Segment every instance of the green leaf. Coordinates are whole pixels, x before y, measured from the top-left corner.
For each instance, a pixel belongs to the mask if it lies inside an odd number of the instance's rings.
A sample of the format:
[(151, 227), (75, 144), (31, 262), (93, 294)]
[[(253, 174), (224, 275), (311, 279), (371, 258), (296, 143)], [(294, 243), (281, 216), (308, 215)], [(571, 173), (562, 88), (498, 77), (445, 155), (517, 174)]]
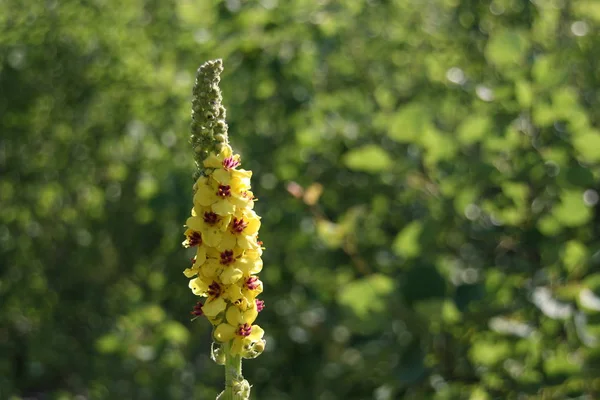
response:
[(475, 364), (490, 367), (499, 364), (509, 357), (512, 351), (510, 343), (506, 340), (496, 340), (492, 341), (484, 340), (478, 340), (474, 342), (469, 351), (469, 357)]
[(524, 34), (515, 30), (496, 31), (489, 40), (485, 50), (485, 56), (490, 62), (502, 68), (514, 67), (516, 65), (523, 63), (525, 54), (529, 47), (529, 43)]
[(557, 221), (566, 226), (575, 227), (585, 224), (591, 219), (592, 215), (591, 210), (584, 204), (582, 192), (575, 190), (564, 191), (561, 196), (561, 200), (560, 204), (554, 207), (551, 214), (556, 218)]
[(459, 140), (463, 143), (469, 145), (479, 141), (487, 135), (489, 135), (491, 129), (492, 123), (489, 117), (484, 115), (474, 115), (469, 117), (462, 122), (458, 129)]
[(578, 274), (584, 272), (586, 268), (586, 264), (588, 259), (588, 252), (587, 247), (580, 242), (575, 240), (569, 240), (564, 246), (562, 253), (562, 261), (564, 266), (566, 270), (570, 275), (574, 274)]
[(386, 306), (385, 297), (394, 291), (395, 284), (392, 279), (382, 274), (374, 274), (364, 278), (355, 280), (345, 285), (339, 290), (337, 298), (340, 304), (350, 309), (358, 319), (365, 319), (371, 314), (376, 314), (384, 312)]
[(319, 219), (316, 223), (317, 233), (319, 237), (324, 243), (327, 247), (332, 248), (337, 248), (341, 246), (343, 242), (346, 233), (342, 226), (325, 219)]
[(528, 108), (532, 105), (533, 99), (533, 91), (532, 86), (529, 82), (525, 81), (517, 81), (515, 87), (515, 91), (518, 103), (523, 108)]
[(164, 335), (166, 339), (170, 342), (174, 344), (184, 344), (188, 342), (189, 336), (189, 331), (181, 323), (174, 321), (170, 321), (165, 323), (163, 327), (164, 331)]
[(582, 161), (587, 162), (596, 162), (600, 161), (600, 132), (593, 130), (588, 131), (588, 132), (578, 135), (573, 138), (573, 145), (576, 150), (579, 154)]
[(438, 162), (444, 160), (453, 160), (456, 154), (458, 147), (454, 138), (446, 133), (440, 131), (432, 126), (426, 126), (420, 138), (422, 145), (426, 149), (425, 162), (428, 167), (435, 169)]
[(575, 355), (570, 353), (566, 347), (562, 346), (557, 349), (551, 349), (549, 356), (546, 357), (544, 363), (544, 370), (549, 376), (557, 378), (566, 378), (570, 375), (580, 372), (582, 367), (581, 363)]
[(416, 141), (429, 124), (430, 114), (420, 103), (411, 103), (398, 111), (392, 118), (388, 134), (389, 137), (398, 142), (405, 143), (410, 143)]
[(393, 163), (391, 158), (388, 153), (379, 146), (373, 144), (369, 145), (366, 145), (356, 149), (351, 150), (345, 154), (343, 159), (344, 163), (349, 169), (372, 173), (376, 173), (388, 170), (391, 168)]
[(554, 216), (547, 214), (549, 215), (545, 215), (539, 219), (537, 225), (540, 232), (546, 236), (554, 236), (558, 234), (562, 229), (562, 225)]
[(419, 243), (420, 236), (423, 230), (423, 224), (419, 221), (414, 221), (404, 227), (404, 228), (396, 237), (392, 245), (392, 248), (396, 254), (406, 258), (413, 258), (419, 255), (421, 250), (420, 241)]
[(581, 0), (574, 3), (573, 6), (574, 10), (579, 17), (584, 18), (588, 18), (597, 22), (600, 22), (600, 3), (594, 0)]
[(96, 347), (100, 353), (112, 353), (117, 351), (121, 346), (121, 342), (119, 338), (114, 334), (107, 334), (99, 338), (96, 342)]
[(532, 74), (536, 83), (541, 87), (548, 88), (560, 83), (565, 73), (563, 68), (554, 55), (542, 55), (535, 58), (532, 69)]

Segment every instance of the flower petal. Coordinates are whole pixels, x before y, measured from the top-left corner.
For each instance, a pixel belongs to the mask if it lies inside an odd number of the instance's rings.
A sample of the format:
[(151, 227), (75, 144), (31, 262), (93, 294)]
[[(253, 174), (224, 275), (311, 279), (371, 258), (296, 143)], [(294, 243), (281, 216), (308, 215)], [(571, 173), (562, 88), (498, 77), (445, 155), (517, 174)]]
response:
[(203, 163), (204, 167), (207, 168), (217, 168), (222, 167), (222, 159), (218, 159), (220, 158), (212, 153), (211, 153)]
[(212, 205), (212, 210), (217, 214), (223, 216), (230, 215), (228, 214), (233, 214), (235, 210), (235, 205), (231, 202), (226, 199), (221, 200), (217, 201)]
[(238, 268), (242, 271), (245, 276), (253, 275), (259, 273), (262, 269), (263, 263), (261, 258), (252, 259), (245, 256), (237, 261), (236, 266)]
[(258, 232), (259, 229), (261, 225), (260, 219), (256, 218), (248, 218), (248, 224), (244, 230), (244, 234), (248, 235), (252, 235)]
[(251, 209), (250, 202), (251, 197), (239, 195), (234, 192), (233, 192), (229, 200), (232, 204), (233, 205), (238, 207), (239, 208), (246, 208)]
[(206, 293), (208, 289), (208, 285), (203, 281), (199, 278), (196, 278), (189, 281), (189, 287), (195, 295), (200, 296), (206, 295)]
[(241, 190), (250, 189), (250, 182), (252, 174), (252, 171), (241, 169), (236, 170), (231, 170), (231, 181), (232, 187), (240, 188)]
[(257, 242), (256, 235), (248, 236), (250, 235), (239, 235), (237, 239), (237, 243), (240, 248), (245, 249), (255, 249), (259, 247), (258, 243)]
[(242, 313), (242, 322), (240, 323), (246, 323), (251, 325), (254, 322), (258, 315), (258, 312), (257, 307), (253, 307), (248, 309)]
[(246, 250), (244, 253), (245, 257), (251, 260), (255, 260), (261, 257), (263, 252), (261, 247), (260, 249), (260, 247), (256, 249)]
[(184, 274), (187, 278), (191, 278), (198, 274), (199, 270), (200, 269), (196, 268), (192, 267), (193, 268), (188, 268), (184, 270)]
[(235, 356), (240, 354), (242, 350), (244, 343), (244, 339), (236, 336), (234, 339), (230, 349), (230, 354)]
[(220, 226), (220, 230), (224, 232), (225, 231), (227, 230), (231, 221), (233, 215), (229, 214), (225, 216), (221, 216), (221, 220), (219, 224)]
[(198, 232), (202, 232), (203, 223), (203, 219), (197, 216), (193, 216), (188, 218), (186, 222), (186, 226), (194, 231)]
[(243, 317), (242, 313), (237, 307), (233, 306), (232, 306), (227, 309), (226, 314), (226, 319), (228, 323), (237, 328), (238, 326), (239, 325), (244, 323), (243, 321)]
[(212, 227), (213, 226), (208, 226), (203, 230), (202, 236), (204, 243), (208, 246), (213, 247), (217, 247), (220, 243), (222, 239), (222, 233), (220, 229), (216, 226)]
[(206, 255), (206, 247), (202, 246), (198, 246), (197, 252), (196, 255), (196, 259), (194, 263), (194, 267), (199, 267), (203, 264), (204, 264), (207, 258)]
[(237, 328), (227, 323), (223, 323), (219, 325), (215, 329), (214, 333), (214, 337), (217, 341), (222, 342), (227, 342), (231, 340), (235, 335), (235, 332)]
[(226, 171), (223, 169), (215, 169), (217, 170), (213, 171), (212, 176), (216, 181), (223, 185), (230, 185), (231, 181), (231, 173), (230, 171)]
[(229, 266), (230, 267), (226, 267), (220, 275), (221, 281), (224, 284), (228, 285), (233, 284), (240, 280), (243, 276), (243, 272), (239, 269)]
[(198, 204), (202, 206), (209, 206), (217, 202), (218, 198), (215, 189), (210, 186), (211, 185), (205, 184), (207, 185), (199, 185), (194, 197), (193, 201), (195, 205)]
[(230, 232), (224, 232), (222, 236), (222, 240), (219, 244), (219, 250), (223, 251), (225, 250), (232, 249), (235, 247), (237, 240), (237, 236), (235, 235)]
[(221, 266), (220, 264), (216, 259), (210, 258), (203, 264), (201, 269), (200, 270), (201, 273), (204, 277), (209, 278), (214, 278), (218, 275), (220, 268), (221, 270)]
[(224, 311), (227, 305), (224, 299), (220, 297), (216, 298), (209, 298), (205, 303), (202, 309), (205, 315), (210, 317), (214, 317), (223, 311)]
[(254, 342), (259, 340), (263, 338), (264, 334), (264, 330), (258, 325), (253, 325), (252, 328), (251, 333), (247, 338)]
[(241, 299), (243, 296), (242, 292), (241, 287), (239, 284), (231, 285), (226, 289), (225, 296), (231, 303), (234, 303)]

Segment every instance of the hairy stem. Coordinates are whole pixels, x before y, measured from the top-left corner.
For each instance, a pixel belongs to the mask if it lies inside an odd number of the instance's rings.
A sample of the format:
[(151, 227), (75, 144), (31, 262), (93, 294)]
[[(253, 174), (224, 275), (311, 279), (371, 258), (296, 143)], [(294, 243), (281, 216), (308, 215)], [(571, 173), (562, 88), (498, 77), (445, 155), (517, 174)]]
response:
[(232, 344), (226, 344), (225, 347), (226, 354), (225, 373), (225, 387), (224, 400), (246, 400), (243, 396), (235, 393), (234, 387), (237, 382), (241, 382), (243, 380), (242, 371), (242, 361), (240, 356), (233, 356), (229, 354), (229, 348)]

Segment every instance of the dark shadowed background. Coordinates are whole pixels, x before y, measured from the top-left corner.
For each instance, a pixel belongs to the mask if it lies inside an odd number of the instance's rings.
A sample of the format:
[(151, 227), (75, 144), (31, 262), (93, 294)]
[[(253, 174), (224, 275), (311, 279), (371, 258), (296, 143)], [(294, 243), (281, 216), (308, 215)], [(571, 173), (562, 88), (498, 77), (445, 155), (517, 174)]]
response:
[(194, 167), (188, 140), (191, 92), (196, 68), (207, 59), (224, 58), (222, 85), (232, 144), (252, 171), (265, 246), (263, 279), (266, 308), (257, 321), (267, 333), (267, 352), (243, 365), (256, 400), (529, 399), (600, 399), (600, 110), (600, 3), (593, 0), (371, 0), (367, 1), (297, 0), (131, 0), (41, 1), (5, 0), (0, 5), (0, 399), (213, 399), (223, 386), (223, 369), (209, 361), (210, 325), (202, 319), (191, 323), (189, 313), (196, 301), (183, 274), (191, 254), (181, 247), (184, 222), (190, 210)]

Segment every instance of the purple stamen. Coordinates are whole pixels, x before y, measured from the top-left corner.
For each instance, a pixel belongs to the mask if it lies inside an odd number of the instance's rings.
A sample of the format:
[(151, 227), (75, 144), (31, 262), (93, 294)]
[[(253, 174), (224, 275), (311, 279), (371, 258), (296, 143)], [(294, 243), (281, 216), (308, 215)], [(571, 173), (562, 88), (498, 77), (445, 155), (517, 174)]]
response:
[(195, 316), (202, 316), (203, 314), (203, 309), (202, 311), (203, 304), (200, 302), (198, 302), (195, 306), (193, 310), (192, 312), (191, 310), (191, 314)]
[(240, 165), (240, 162), (232, 156), (231, 156), (224, 159), (222, 164), (224, 169), (227, 170), (235, 168)]
[(246, 337), (250, 335), (252, 331), (252, 326), (246, 323), (244, 324), (239, 326), (239, 328), (237, 334), (240, 336)]
[(217, 195), (224, 198), (226, 197), (230, 197), (231, 195), (231, 187), (228, 185), (219, 185), (218, 192), (217, 190)]
[(265, 304), (263, 300), (257, 299), (255, 299), (255, 301), (256, 307), (258, 312), (261, 312), (264, 308), (265, 307), (264, 304)]
[(248, 222), (246, 221), (242, 218), (238, 219), (234, 217), (231, 229), (234, 233), (242, 233), (244, 229), (248, 226)]
[(221, 259), (220, 263), (223, 265), (228, 265), (234, 262), (234, 254), (232, 250), (224, 250), (220, 255)]
[(220, 296), (221, 292), (221, 288), (219, 284), (217, 282), (213, 281), (213, 283), (209, 285), (208, 289), (208, 293), (210, 297), (216, 298)]
[(187, 243), (189, 247), (197, 246), (198, 245), (202, 244), (202, 241), (201, 234), (197, 232), (192, 232), (187, 238)]
[(214, 225), (218, 222), (219, 218), (219, 217), (216, 213), (212, 212), (205, 212), (203, 218), (204, 222), (210, 225)]
[(246, 282), (246, 287), (250, 290), (254, 290), (259, 287), (258, 278), (254, 276), (252, 276), (248, 278)]

